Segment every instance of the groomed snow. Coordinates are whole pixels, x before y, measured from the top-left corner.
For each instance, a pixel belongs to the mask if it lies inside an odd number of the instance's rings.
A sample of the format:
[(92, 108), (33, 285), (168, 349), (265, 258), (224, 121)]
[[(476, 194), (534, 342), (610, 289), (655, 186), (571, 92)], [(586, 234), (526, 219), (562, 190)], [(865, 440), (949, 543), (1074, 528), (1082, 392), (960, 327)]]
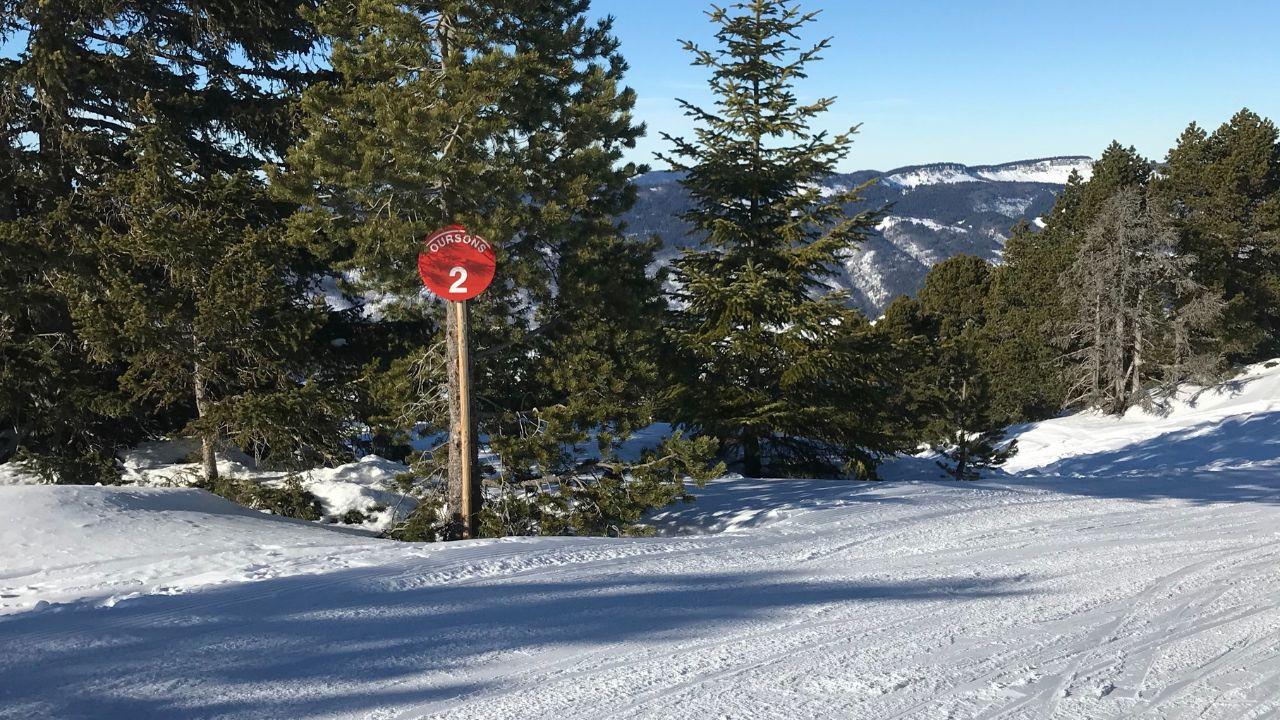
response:
[(0, 717), (465, 718), (1268, 718), (1280, 713), (1280, 449), (1280, 369), (1257, 366), (1229, 386), (1177, 400), (1163, 416), (1070, 416), (1017, 430), (1023, 448), (1010, 475), (968, 484), (941, 481), (929, 461), (910, 459), (890, 466), (888, 483), (723, 478), (699, 493), (699, 500), (653, 518), (665, 536), (647, 539), (526, 538), (437, 545), (400, 544), (254, 513), (189, 488), (0, 487), (0, 642)]

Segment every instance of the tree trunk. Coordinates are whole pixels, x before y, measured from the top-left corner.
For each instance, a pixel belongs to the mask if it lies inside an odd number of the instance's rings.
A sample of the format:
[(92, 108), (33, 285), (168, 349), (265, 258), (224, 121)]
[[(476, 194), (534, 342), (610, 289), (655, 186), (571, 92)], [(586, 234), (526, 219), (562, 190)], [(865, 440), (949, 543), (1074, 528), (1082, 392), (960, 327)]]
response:
[(1143, 303), (1145, 299), (1145, 288), (1140, 288), (1138, 294), (1135, 318), (1133, 323), (1134, 331), (1133, 357), (1132, 361), (1130, 391), (1131, 397), (1136, 397), (1141, 389), (1141, 378), (1143, 358), (1142, 352), (1144, 339), (1142, 323)]
[(750, 477), (759, 477), (762, 470), (761, 448), (759, 437), (753, 434), (744, 434), (741, 439), (743, 470), (744, 475)]
[(1110, 413), (1122, 416), (1126, 408), (1126, 387), (1128, 376), (1125, 365), (1126, 344), (1126, 331), (1124, 314), (1122, 308), (1117, 308), (1112, 349), (1113, 358), (1111, 372), (1111, 384)]
[(17, 451), (20, 441), (19, 428), (15, 425), (12, 431), (8, 431), (0, 432), (0, 463), (7, 462)]
[(478, 514), (482, 497), (478, 487), (476, 467), (478, 456), (476, 447), (474, 414), (471, 410), (468, 391), (465, 406), (460, 378), (470, 375), (470, 351), (467, 341), (469, 334), (469, 303), (448, 303), (446, 309), (446, 347), (449, 396), (448, 493), (447, 498), (450, 515), (450, 537), (467, 538), (476, 536)]
[(1094, 324), (1094, 345), (1092, 355), (1093, 369), (1091, 402), (1097, 402), (1100, 397), (1102, 388), (1102, 372), (1104, 360), (1103, 341), (1102, 297), (1100, 292), (1095, 293)]
[(1173, 366), (1173, 377), (1178, 380), (1182, 379), (1183, 367), (1189, 355), (1188, 343), (1186, 337), (1185, 321), (1180, 314), (1175, 317), (1173, 324), (1174, 339)]
[[(203, 475), (206, 482), (210, 483), (217, 482), (219, 475), (216, 460), (216, 439), (214, 435), (214, 431), (206, 429), (201, 433), (201, 452)], [(198, 361), (194, 364), (193, 375), (193, 388), (198, 417), (203, 418), (207, 416), (209, 403), (206, 384), (206, 372), (203, 365)]]

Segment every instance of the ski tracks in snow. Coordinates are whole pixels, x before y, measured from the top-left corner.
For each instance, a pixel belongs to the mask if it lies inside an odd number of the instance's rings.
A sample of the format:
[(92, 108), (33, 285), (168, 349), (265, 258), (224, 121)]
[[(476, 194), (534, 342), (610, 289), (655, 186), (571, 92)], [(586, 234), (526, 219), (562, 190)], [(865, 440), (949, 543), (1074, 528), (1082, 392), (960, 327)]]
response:
[[(939, 596), (859, 597), (749, 618), (712, 634), (693, 631), (694, 639), (564, 649), (511, 674), (493, 673), (493, 683), (460, 700), (472, 716), (595, 718), (606, 708), (608, 717), (790, 717), (943, 718), (1262, 717), (1275, 703), (1280, 610), (1274, 606), (1280, 528), (1275, 507), (1224, 504), (1196, 506), (1178, 501), (1128, 501), (1039, 492), (1020, 487), (970, 494), (960, 489), (943, 504), (907, 493), (872, 513), (816, 511), (752, 534), (752, 543), (731, 538), (698, 551), (710, 565), (787, 568), (795, 575), (788, 581), (929, 584)], [(418, 708), (402, 717), (454, 718), (462, 712), (453, 701)], [(967, 576), (991, 579), (987, 592), (956, 584)], [(605, 562), (575, 572), (602, 572)], [(626, 574), (643, 574), (646, 568), (632, 565)]]
[[(0, 717), (124, 717), (159, 712), (167, 717), (307, 718), (582, 718), (1062, 718), (1264, 718), (1280, 709), (1280, 505), (1269, 501), (1225, 502), (1088, 494), (1059, 481), (967, 484), (908, 482), (877, 485), (817, 483), (800, 494), (828, 493), (815, 509), (782, 513), (774, 523), (715, 535), (624, 540), (540, 538), (426, 547), (361, 542), (339, 559), (330, 547), (316, 547), (316, 572), (194, 590), (186, 594), (23, 613), (0, 621), (8, 655), (0, 660)], [(755, 484), (751, 500), (726, 499), (725, 508), (772, 502)], [(742, 488), (727, 481), (707, 490), (712, 497)]]

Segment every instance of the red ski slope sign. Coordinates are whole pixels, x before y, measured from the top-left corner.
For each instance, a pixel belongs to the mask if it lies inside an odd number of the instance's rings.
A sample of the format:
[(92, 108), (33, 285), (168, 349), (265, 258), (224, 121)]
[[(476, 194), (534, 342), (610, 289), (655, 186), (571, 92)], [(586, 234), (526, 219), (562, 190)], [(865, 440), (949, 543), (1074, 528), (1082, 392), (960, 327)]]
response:
[(492, 246), (481, 237), (468, 233), (462, 226), (452, 225), (437, 231), (426, 238), (418, 260), (419, 273), (426, 287), (437, 296), (443, 299), (456, 302), (474, 298), (488, 288), (492, 281), (496, 270), (496, 257)]

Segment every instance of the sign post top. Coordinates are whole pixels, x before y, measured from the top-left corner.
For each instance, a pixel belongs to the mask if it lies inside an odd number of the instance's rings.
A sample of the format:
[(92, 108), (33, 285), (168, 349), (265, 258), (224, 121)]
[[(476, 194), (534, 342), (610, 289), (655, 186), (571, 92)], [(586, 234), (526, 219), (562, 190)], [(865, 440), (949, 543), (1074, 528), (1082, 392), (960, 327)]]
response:
[(472, 299), (488, 288), (492, 281), (496, 270), (496, 257), (492, 245), (481, 237), (471, 234), (461, 225), (450, 225), (431, 234), (425, 239), (418, 261), (419, 273), (426, 287), (435, 295), (445, 300), (456, 302)]

